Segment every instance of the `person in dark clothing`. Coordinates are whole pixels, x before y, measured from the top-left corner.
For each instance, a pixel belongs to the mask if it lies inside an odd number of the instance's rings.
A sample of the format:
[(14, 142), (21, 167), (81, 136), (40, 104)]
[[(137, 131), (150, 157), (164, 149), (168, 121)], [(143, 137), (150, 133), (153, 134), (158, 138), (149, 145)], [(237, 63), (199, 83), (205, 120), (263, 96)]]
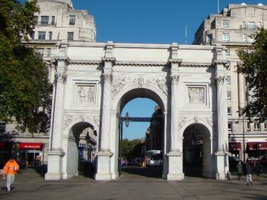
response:
[(237, 168), (238, 178), (239, 182), (241, 180), (241, 176), (243, 172), (243, 167), (241, 162), (240, 160), (236, 167)]
[(247, 162), (245, 167), (246, 171), (246, 177), (247, 185), (251, 184), (252, 186), (252, 168), (249, 163), (250, 162)]
[(262, 171), (262, 167), (260, 161), (257, 161), (255, 164), (256, 180), (257, 179), (258, 180), (260, 175)]

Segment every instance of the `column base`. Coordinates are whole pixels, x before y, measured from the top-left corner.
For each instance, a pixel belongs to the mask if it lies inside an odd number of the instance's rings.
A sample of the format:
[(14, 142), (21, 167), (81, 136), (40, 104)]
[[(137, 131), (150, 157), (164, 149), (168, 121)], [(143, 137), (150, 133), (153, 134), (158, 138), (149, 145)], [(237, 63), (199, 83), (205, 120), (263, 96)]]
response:
[(62, 169), (62, 157), (66, 154), (59, 149), (55, 149), (57, 150), (52, 150), (48, 152), (48, 166), (47, 173), (45, 175), (45, 180), (61, 180), (63, 178)]
[(216, 180), (226, 180), (229, 172), (228, 163), (228, 156), (227, 152), (222, 151), (218, 151), (215, 153), (216, 159), (216, 163), (217, 167), (216, 174)]
[(167, 180), (183, 180), (184, 178), (184, 174), (182, 168), (182, 152), (176, 151), (172, 151), (167, 154), (169, 162), (169, 168), (167, 176)]
[(95, 176), (95, 180), (112, 180), (112, 176), (110, 172), (111, 167), (110, 164), (110, 158), (113, 154), (108, 150), (104, 150), (106, 151), (101, 151), (97, 153), (97, 172)]

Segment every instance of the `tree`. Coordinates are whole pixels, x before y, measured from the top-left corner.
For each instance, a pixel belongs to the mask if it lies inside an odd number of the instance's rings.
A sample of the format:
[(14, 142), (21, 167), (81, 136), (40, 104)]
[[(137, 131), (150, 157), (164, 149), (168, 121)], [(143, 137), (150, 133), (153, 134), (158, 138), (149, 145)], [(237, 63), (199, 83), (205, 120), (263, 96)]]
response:
[(237, 72), (244, 74), (246, 81), (248, 89), (248, 95), (251, 97), (246, 106), (243, 108), (242, 113), (249, 117), (256, 117), (260, 119), (260, 121), (264, 121), (267, 117), (267, 106), (266, 108), (267, 102), (267, 66), (267, 30), (261, 28), (255, 36), (255, 40), (249, 48), (243, 49), (238, 49), (237, 53), (241, 61), (242, 62), (238, 65)]
[(43, 62), (41, 56), (37, 53), (33, 49), (22, 44), (22, 40), (28, 41), (28, 35), (31, 35), (35, 24), (34, 13), (39, 11), (35, 1), (28, 1), (23, 4), (15, 0), (0, 0), (1, 4), (0, 11), (0, 88), (0, 121), (7, 123), (11, 123), (15, 120), (18, 124), (18, 128), (23, 131), (27, 128), (30, 132), (45, 132), (48, 130), (49, 124), (51, 106), (51, 85), (48, 81), (48, 77), (47, 68)]

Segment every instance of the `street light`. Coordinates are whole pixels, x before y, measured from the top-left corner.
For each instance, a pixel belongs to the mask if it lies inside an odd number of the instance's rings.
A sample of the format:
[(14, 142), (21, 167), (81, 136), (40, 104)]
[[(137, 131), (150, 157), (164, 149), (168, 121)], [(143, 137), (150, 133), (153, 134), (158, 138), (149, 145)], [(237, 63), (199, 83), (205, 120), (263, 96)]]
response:
[(123, 147), (122, 149), (123, 143), (122, 145), (123, 135), (123, 122), (125, 122), (125, 126), (128, 127), (129, 127), (130, 119), (129, 114), (130, 113), (126, 112), (126, 116), (124, 117), (120, 117), (120, 127), (119, 142), (119, 173), (121, 176), (121, 163), (122, 155)]
[[(245, 155), (246, 152), (245, 147), (245, 117), (243, 113), (242, 115), (242, 121), (243, 129), (242, 127), (243, 133), (243, 161), (246, 162)], [(241, 112), (239, 111), (236, 112), (239, 113), (239, 118), (241, 116)]]
[(125, 122), (125, 126), (128, 127), (129, 127), (129, 121), (130, 123), (129, 116), (128, 111), (127, 113), (126, 111)]

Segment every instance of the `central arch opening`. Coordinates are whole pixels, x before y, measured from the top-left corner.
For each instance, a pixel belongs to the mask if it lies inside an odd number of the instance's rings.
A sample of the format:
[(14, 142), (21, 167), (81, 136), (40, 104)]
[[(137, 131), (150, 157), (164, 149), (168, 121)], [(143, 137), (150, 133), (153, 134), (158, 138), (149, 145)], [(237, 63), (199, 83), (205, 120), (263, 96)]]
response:
[[(120, 103), (119, 110), (121, 114), (121, 119), (119, 125), (119, 140), (118, 170), (120, 174), (141, 176), (161, 178), (163, 169), (164, 130), (164, 120), (163, 109), (164, 107), (162, 102), (158, 95), (152, 91), (145, 89), (134, 89), (122, 96)], [(153, 151), (153, 155), (148, 155), (148, 151)]]

